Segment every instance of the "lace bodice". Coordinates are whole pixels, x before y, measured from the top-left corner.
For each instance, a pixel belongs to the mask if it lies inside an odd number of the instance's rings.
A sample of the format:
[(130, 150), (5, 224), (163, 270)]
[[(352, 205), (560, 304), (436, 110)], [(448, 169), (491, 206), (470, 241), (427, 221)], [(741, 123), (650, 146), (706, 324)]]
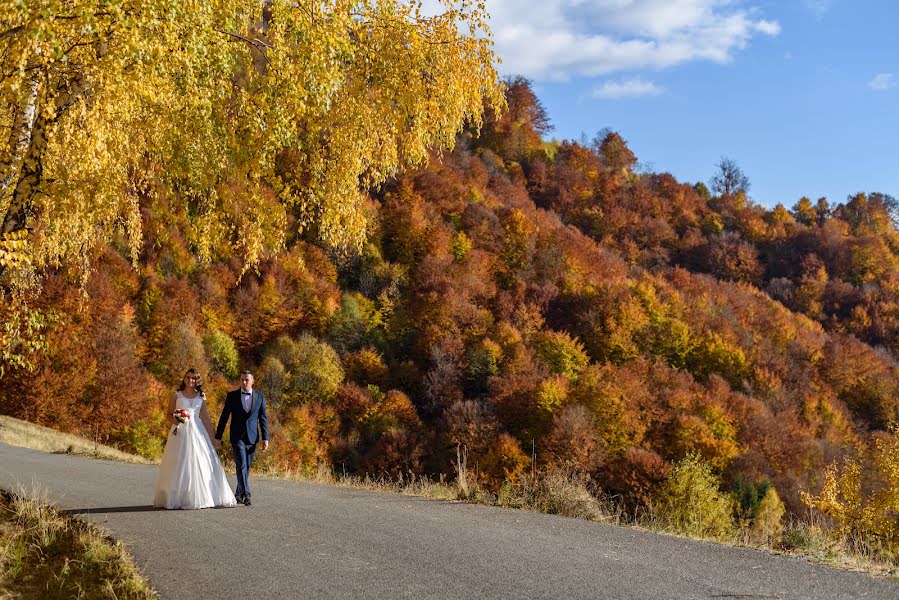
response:
[(198, 394), (193, 398), (188, 398), (180, 391), (176, 391), (176, 400), (175, 409), (186, 409), (191, 415), (198, 414), (203, 402), (203, 397)]

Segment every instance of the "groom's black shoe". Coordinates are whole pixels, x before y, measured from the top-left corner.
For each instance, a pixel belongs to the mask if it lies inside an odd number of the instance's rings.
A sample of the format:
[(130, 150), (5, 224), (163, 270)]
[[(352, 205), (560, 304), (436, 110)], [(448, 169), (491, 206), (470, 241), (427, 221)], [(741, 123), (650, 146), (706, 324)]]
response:
[(249, 496), (245, 496), (242, 501), (242, 503), (246, 506), (250, 506), (251, 504), (251, 499)]
[(244, 496), (239, 495), (237, 496), (236, 497), (236, 502), (239, 504), (243, 504), (245, 501), (246, 497)]

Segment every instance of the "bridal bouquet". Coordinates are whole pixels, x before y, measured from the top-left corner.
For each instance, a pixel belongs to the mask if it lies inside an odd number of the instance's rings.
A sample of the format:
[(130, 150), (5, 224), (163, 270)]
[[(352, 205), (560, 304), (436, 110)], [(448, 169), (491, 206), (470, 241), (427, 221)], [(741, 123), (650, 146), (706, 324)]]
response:
[(187, 410), (183, 409), (176, 409), (173, 414), (174, 418), (179, 421), (179, 424), (175, 426), (175, 428), (172, 433), (177, 436), (177, 432), (180, 425), (188, 421), (190, 416)]

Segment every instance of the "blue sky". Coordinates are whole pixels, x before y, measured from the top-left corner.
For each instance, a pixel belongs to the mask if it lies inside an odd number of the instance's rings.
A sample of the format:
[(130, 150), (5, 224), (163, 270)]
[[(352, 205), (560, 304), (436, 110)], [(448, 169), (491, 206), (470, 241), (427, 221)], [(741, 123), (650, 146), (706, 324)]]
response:
[(889, 0), (487, 0), (501, 72), (530, 77), (555, 126), (552, 136), (569, 139), (590, 136), (605, 127), (619, 131), (649, 170), (670, 172), (683, 181), (709, 181), (721, 156), (735, 159), (752, 182), (751, 199), (769, 207), (779, 202), (791, 207), (802, 195), (839, 202), (857, 191), (878, 191), (899, 196), (899, 2)]

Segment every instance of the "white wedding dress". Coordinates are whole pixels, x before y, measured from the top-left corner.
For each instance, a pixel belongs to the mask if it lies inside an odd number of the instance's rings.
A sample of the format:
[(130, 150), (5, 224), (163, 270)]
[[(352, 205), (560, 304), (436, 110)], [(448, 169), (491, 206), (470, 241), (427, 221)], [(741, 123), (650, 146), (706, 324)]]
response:
[(175, 408), (186, 410), (191, 417), (178, 427), (177, 434), (173, 433), (176, 426), (171, 427), (160, 466), (155, 492), (154, 507), (170, 509), (197, 509), (221, 506), (236, 506), (236, 500), (208, 433), (200, 418), (203, 399), (199, 394), (194, 398), (187, 398), (178, 390)]

